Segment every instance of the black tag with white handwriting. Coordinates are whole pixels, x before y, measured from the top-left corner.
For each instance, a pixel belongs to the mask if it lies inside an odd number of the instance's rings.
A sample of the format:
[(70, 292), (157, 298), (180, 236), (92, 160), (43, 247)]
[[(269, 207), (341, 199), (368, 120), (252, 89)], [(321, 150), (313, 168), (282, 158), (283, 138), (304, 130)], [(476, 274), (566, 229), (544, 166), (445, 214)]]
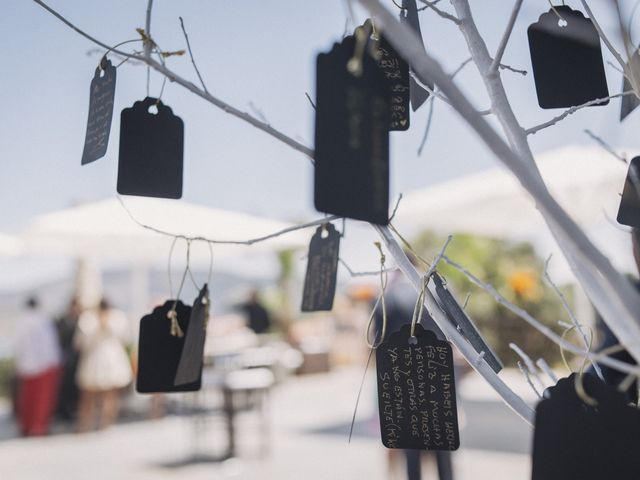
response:
[(622, 224), (633, 227), (640, 227), (640, 156), (632, 159), (630, 163), (624, 186), (617, 217), (617, 221)]
[[(563, 20), (552, 10), (541, 15), (538, 21), (528, 28), (529, 46), (539, 106), (545, 109), (576, 106), (600, 98), (609, 96), (606, 80), (599, 36), (591, 20), (578, 11), (563, 5), (554, 7)], [(604, 105), (609, 102), (606, 100), (596, 105)]]
[[(407, 24), (417, 35), (424, 46), (418, 15), (416, 0), (403, 0), (402, 3), (403, 10), (401, 10), (400, 16), (401, 22)], [(411, 106), (414, 113), (428, 98), (430, 93), (416, 81), (412, 74), (409, 81)], [(431, 82), (428, 86), (433, 90), (434, 85)]]
[(379, 57), (377, 61), (378, 66), (383, 72), (388, 84), (389, 94), (390, 116), (389, 131), (404, 131), (408, 129), (410, 121), (409, 104), (410, 98), (409, 75), (409, 69), (408, 65), (384, 37), (380, 36), (378, 43), (378, 47)]
[(388, 86), (383, 74), (366, 49), (362, 56), (362, 71), (360, 75), (350, 73), (347, 69), (347, 63), (354, 57), (355, 38), (349, 35), (340, 43), (335, 44), (330, 52), (318, 54), (317, 61), (314, 201), (316, 209), (323, 212), (384, 225), (388, 224), (389, 168), (389, 103)]
[(578, 395), (576, 388), (576, 373), (562, 379), (556, 385), (545, 391), (545, 398), (538, 403), (536, 410), (532, 466), (532, 480), (575, 480), (636, 479), (640, 478), (640, 413), (638, 409), (626, 403), (625, 394), (618, 392), (615, 386), (609, 386), (591, 374), (584, 374), (582, 381), (586, 394), (598, 403), (594, 406), (587, 405)]
[(376, 362), (378, 393), (378, 401), (382, 442), (388, 448), (432, 450), (456, 450), (459, 446), (459, 440), (452, 346), (446, 341), (438, 340), (434, 333), (417, 324), (414, 338), (409, 337), (411, 326), (407, 324), (391, 335), (376, 349)]
[(332, 309), (335, 294), (337, 270), (339, 256), (340, 234), (331, 223), (318, 227), (312, 238), (309, 247), (307, 268), (306, 272), (301, 310), (305, 312), (318, 311), (327, 311)]
[[(195, 391), (200, 389), (200, 378), (193, 382), (181, 385), (175, 385), (174, 382), (185, 342), (185, 336), (172, 335), (171, 320), (168, 314), (174, 304), (174, 300), (167, 300), (164, 305), (156, 307), (151, 314), (145, 315), (140, 322), (138, 350), (138, 367), (136, 389), (139, 393), (170, 392)], [(176, 307), (177, 321), (182, 332), (188, 332), (192, 308), (178, 301)]]
[(104, 57), (100, 65), (96, 70), (90, 86), (90, 94), (89, 109), (84, 146), (81, 162), (82, 165), (90, 163), (104, 156), (107, 150), (113, 114), (116, 79), (116, 68)]
[[(627, 95), (622, 96), (621, 104), (620, 121), (622, 121), (636, 108), (640, 105), (640, 99), (634, 94), (632, 93)], [(640, 83), (640, 50), (636, 50), (629, 61), (628, 66), (632, 76)], [(623, 78), (623, 83), (622, 92), (628, 92), (633, 90), (631, 83), (624, 75)]]
[(189, 384), (195, 382), (199, 384), (201, 380), (203, 364), (203, 359), (206, 336), (206, 330), (209, 313), (210, 301), (208, 287), (206, 283), (201, 290), (192, 307), (187, 331), (185, 335), (184, 344), (174, 381), (174, 385), (180, 385)]
[[(172, 110), (157, 99), (148, 97), (141, 101), (135, 102), (132, 108), (123, 109), (121, 115), (120, 145), (117, 190), (120, 194), (177, 199), (182, 197), (183, 175), (183, 149), (184, 125), (181, 119), (173, 114)], [(158, 113), (152, 113), (156, 108)]]

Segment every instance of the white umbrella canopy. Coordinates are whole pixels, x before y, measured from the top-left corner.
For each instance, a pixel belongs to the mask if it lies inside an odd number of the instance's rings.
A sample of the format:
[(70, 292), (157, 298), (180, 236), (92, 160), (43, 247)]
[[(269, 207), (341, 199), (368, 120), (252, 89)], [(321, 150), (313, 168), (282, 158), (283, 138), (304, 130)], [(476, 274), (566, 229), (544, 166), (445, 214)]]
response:
[[(545, 256), (554, 253), (553, 272), (560, 282), (570, 280), (571, 275), (540, 213), (536, 210), (534, 202), (511, 173), (499, 167), (407, 194), (401, 203), (394, 222), (410, 236), (424, 229), (430, 229), (443, 234), (462, 232), (533, 243), (539, 254)], [(622, 271), (631, 272), (635, 270), (628, 235), (622, 227), (614, 224), (627, 170), (626, 165), (599, 147), (571, 146), (537, 155), (537, 164), (551, 193), (572, 218), (584, 229), (592, 240), (612, 261)], [(635, 153), (626, 150), (627, 155)]]
[(23, 246), (22, 242), (18, 239), (12, 236), (5, 234), (0, 233), (0, 257), (8, 257), (15, 256), (21, 254), (23, 250)]
[[(219, 240), (245, 240), (263, 236), (291, 227), (289, 223), (218, 209), (196, 205), (181, 201), (135, 197), (122, 197), (122, 202), (116, 198), (81, 205), (35, 217), (21, 235), (27, 249), (32, 254), (61, 255), (153, 263), (166, 262), (173, 238), (144, 228), (135, 222), (131, 216), (141, 223), (175, 235), (196, 236)], [(311, 233), (303, 231), (296, 231), (250, 246), (240, 245), (213, 245), (214, 260), (244, 256), (302, 246), (308, 242)], [(192, 266), (208, 264), (210, 255), (207, 245), (202, 242), (194, 242), (191, 253)], [(174, 255), (182, 260), (186, 250), (185, 241), (176, 244)]]

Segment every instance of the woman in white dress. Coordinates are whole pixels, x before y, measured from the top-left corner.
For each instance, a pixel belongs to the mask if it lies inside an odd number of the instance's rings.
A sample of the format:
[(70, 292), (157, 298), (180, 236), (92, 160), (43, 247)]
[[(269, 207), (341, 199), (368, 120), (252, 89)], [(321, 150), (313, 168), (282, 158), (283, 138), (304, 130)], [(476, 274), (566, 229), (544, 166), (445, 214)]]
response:
[(76, 381), (80, 390), (80, 397), (78, 409), (78, 431), (89, 431), (93, 426), (97, 414), (98, 420), (98, 429), (109, 427), (118, 417), (120, 391), (132, 382), (132, 372), (130, 360), (125, 347), (130, 339), (130, 332), (127, 320), (123, 312), (110, 308), (106, 301), (102, 300), (96, 310), (87, 311), (80, 316), (75, 344), (80, 353)]

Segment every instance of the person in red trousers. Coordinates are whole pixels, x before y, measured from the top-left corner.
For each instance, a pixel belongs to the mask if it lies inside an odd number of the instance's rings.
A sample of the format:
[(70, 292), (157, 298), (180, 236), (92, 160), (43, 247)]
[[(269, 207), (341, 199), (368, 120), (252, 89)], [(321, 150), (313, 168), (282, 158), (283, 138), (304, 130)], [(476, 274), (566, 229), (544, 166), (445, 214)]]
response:
[(60, 370), (61, 354), (54, 323), (52, 319), (40, 311), (37, 299), (32, 297), (27, 302), (27, 311), (17, 327), (15, 350), (15, 365), (18, 382), (17, 417), (20, 430), (23, 436), (47, 435), (56, 405)]

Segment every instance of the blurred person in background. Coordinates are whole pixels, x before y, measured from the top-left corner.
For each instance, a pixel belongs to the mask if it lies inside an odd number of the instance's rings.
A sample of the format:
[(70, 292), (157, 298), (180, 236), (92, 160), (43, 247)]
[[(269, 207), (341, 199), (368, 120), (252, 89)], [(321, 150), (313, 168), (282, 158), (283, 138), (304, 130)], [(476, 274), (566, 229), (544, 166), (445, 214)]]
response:
[(73, 297), (70, 302), (65, 313), (56, 321), (57, 332), (62, 355), (62, 373), (59, 390), (57, 411), (56, 412), (59, 419), (67, 422), (75, 419), (79, 394), (75, 379), (79, 356), (79, 353), (74, 344), (79, 318), (82, 310), (79, 302), (77, 298)]
[(27, 300), (27, 311), (21, 320), (17, 329), (15, 349), (15, 363), (18, 382), (17, 414), (20, 431), (23, 436), (30, 436), (47, 435), (57, 400), (57, 395), (60, 372), (61, 353), (58, 342), (57, 334), (53, 320), (40, 310), (38, 301), (34, 296)]
[(78, 408), (78, 432), (84, 432), (93, 428), (97, 416), (97, 428), (101, 429), (112, 425), (118, 418), (121, 390), (129, 385), (133, 379), (131, 364), (126, 347), (130, 339), (130, 334), (127, 320), (123, 312), (111, 308), (107, 301), (103, 299), (96, 310), (87, 311), (80, 316), (77, 332), (74, 343), (80, 354), (76, 376), (76, 381), (80, 391), (80, 398)]
[(271, 326), (271, 318), (269, 313), (265, 307), (261, 303), (258, 290), (255, 289), (250, 292), (248, 301), (239, 306), (245, 313), (247, 320), (247, 326), (257, 334), (266, 333)]

